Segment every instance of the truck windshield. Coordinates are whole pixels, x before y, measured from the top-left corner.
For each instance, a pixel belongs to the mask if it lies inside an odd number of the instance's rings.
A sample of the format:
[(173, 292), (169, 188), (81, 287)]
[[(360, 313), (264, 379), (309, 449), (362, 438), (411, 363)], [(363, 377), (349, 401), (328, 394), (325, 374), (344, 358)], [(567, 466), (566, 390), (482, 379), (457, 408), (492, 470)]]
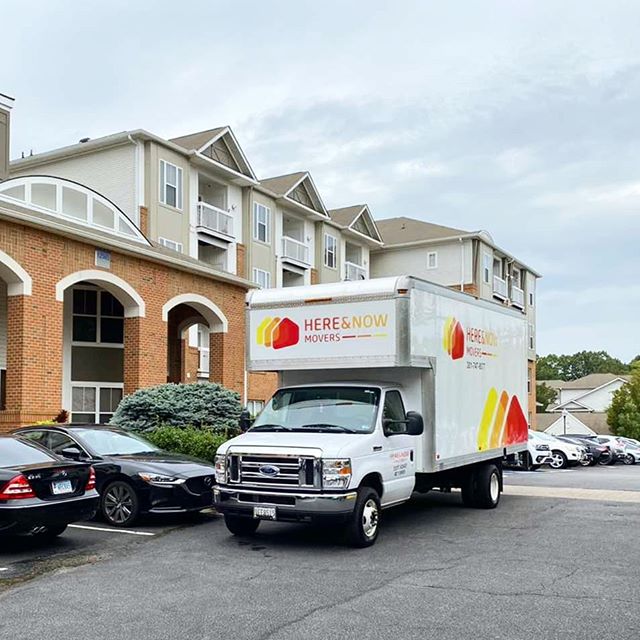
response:
[(373, 431), (380, 397), (380, 390), (376, 388), (338, 386), (334, 387), (304, 387), (278, 390), (256, 420), (251, 431), (291, 431), (369, 433)]

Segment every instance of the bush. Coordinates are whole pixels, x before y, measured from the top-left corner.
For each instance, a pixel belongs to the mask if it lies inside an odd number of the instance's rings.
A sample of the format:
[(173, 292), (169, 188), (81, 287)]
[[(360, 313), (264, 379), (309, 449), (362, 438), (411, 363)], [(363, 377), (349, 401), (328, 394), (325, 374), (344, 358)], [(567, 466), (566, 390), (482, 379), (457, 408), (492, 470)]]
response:
[(141, 389), (123, 398), (112, 418), (110, 423), (137, 432), (149, 432), (161, 426), (207, 429), (226, 434), (237, 431), (241, 408), (240, 395), (215, 383), (195, 384), (176, 384), (172, 383)]
[(634, 364), (632, 367), (632, 373), (631, 380), (616, 391), (613, 395), (611, 404), (607, 412), (607, 420), (612, 434), (636, 439), (640, 439), (640, 364)]
[(190, 428), (183, 428), (168, 426), (162, 426), (154, 430), (144, 434), (145, 438), (162, 449), (172, 452), (193, 456), (213, 463), (216, 451), (229, 437), (223, 433), (217, 433), (211, 430)]

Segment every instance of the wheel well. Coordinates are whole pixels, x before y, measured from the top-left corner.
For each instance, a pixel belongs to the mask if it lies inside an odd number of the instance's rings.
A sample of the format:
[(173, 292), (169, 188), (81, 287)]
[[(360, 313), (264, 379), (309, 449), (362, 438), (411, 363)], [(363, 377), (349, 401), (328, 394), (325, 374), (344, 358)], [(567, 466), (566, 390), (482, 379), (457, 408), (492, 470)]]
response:
[(382, 497), (383, 493), (383, 485), (382, 480), (380, 474), (376, 473), (370, 473), (363, 478), (360, 484), (360, 487), (368, 487), (372, 488), (377, 492), (379, 497)]
[(112, 483), (116, 481), (121, 481), (125, 482), (135, 489), (132, 481), (130, 477), (125, 474), (121, 473), (116, 473), (105, 478), (98, 488), (98, 492), (101, 494), (104, 488)]

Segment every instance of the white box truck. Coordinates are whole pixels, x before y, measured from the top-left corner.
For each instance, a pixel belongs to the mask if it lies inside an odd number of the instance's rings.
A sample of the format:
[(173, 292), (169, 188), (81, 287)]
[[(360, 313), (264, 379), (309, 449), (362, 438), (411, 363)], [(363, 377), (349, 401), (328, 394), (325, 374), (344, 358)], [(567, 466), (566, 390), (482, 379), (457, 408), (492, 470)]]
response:
[(527, 449), (528, 427), (525, 412), (527, 393), (526, 321), (519, 312), (408, 276), (349, 282), (253, 291), (247, 297), (247, 358), (249, 371), (277, 371), (280, 387), (247, 431), (219, 447), (216, 457), (215, 505), (233, 534), (253, 534), (262, 520), (309, 522), (330, 519), (344, 527), (353, 546), (367, 546), (376, 542), (381, 510), (408, 501), (413, 492), (460, 487), (463, 503), (474, 508), (496, 508), (502, 488), (502, 460)]

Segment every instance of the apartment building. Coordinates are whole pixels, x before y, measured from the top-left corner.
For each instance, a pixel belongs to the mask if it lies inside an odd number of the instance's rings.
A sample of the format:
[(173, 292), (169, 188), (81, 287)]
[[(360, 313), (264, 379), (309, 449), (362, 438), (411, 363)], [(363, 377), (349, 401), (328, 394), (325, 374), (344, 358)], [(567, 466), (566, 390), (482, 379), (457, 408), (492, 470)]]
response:
[[(149, 226), (148, 209), (141, 205), (144, 174), (127, 174), (121, 166), (135, 167), (140, 151), (134, 138), (123, 143), (120, 135), (98, 150), (109, 162), (100, 164), (88, 155), (87, 164), (94, 162), (95, 177), (84, 164), (82, 157), (55, 157), (50, 164), (22, 162), (20, 170), (8, 175), (9, 126), (13, 99), (0, 95), (0, 430), (54, 417), (64, 408), (74, 421), (103, 422), (109, 419), (123, 395), (142, 387), (169, 381), (187, 382), (193, 379), (193, 354), (183, 336), (190, 326), (205, 326), (211, 358), (207, 377), (245, 395), (244, 354), (245, 335), (244, 302), (247, 290), (253, 286), (249, 281), (151, 241), (143, 230)], [(104, 182), (106, 193), (79, 181), (83, 171), (93, 184)], [(179, 196), (171, 202), (179, 205)]]
[(409, 273), (425, 279), (496, 303), (514, 308), (526, 317), (528, 328), (528, 387), (529, 399), (528, 414), (529, 424), (535, 429), (536, 413), (536, 336), (535, 332), (536, 284), (538, 273), (495, 244), (490, 234), (485, 231), (471, 232), (404, 217), (377, 220), (377, 226), (385, 245), (371, 252), (371, 277)]

